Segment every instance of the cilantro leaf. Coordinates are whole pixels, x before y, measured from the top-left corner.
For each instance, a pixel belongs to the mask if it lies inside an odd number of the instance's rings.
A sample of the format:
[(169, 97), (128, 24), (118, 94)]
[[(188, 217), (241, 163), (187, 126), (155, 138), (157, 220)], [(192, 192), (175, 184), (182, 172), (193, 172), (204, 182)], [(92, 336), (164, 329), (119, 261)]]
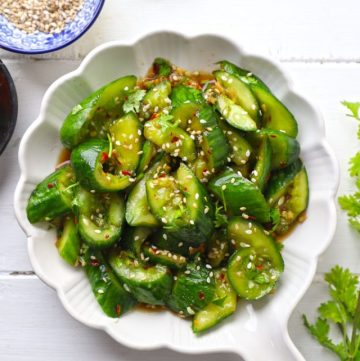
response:
[(123, 105), (123, 109), (125, 113), (134, 112), (139, 112), (141, 102), (144, 97), (146, 93), (146, 91), (142, 89), (138, 89), (131, 93), (126, 100)]
[(221, 207), (217, 201), (215, 209), (215, 214), (214, 227), (216, 228), (220, 228), (223, 226), (227, 225), (228, 223), (227, 215), (226, 215), (222, 206)]
[[(358, 152), (349, 160), (349, 173), (351, 177), (355, 177), (356, 181), (355, 183), (357, 190), (354, 194), (341, 196), (338, 199), (339, 204), (343, 210), (347, 212), (349, 222), (352, 227), (356, 230), (360, 232), (360, 152)], [(360, 121), (360, 102), (351, 102), (343, 101), (342, 104), (352, 113), (347, 115), (352, 117)], [(357, 135), (360, 140), (360, 126), (359, 124)]]
[(350, 164), (349, 172), (351, 177), (359, 177), (360, 175), (360, 152), (357, 152), (350, 160), (349, 164)]
[(352, 113), (347, 115), (352, 117), (358, 120), (360, 120), (360, 116), (359, 112), (360, 108), (360, 102), (354, 102), (342, 101), (341, 103)]
[[(339, 359), (343, 361), (360, 361), (360, 337), (359, 333), (360, 311), (360, 297), (358, 277), (350, 272), (350, 271), (339, 266), (334, 266), (330, 272), (325, 274), (325, 281), (328, 283), (331, 300), (321, 304), (318, 310), (319, 316), (313, 325), (309, 322), (305, 315), (303, 315), (304, 325), (315, 339), (322, 345), (338, 355)], [(332, 341), (330, 337), (330, 330), (334, 331), (338, 330), (342, 337), (342, 342), (337, 344)], [(332, 325), (336, 325), (339, 327), (332, 329)]]

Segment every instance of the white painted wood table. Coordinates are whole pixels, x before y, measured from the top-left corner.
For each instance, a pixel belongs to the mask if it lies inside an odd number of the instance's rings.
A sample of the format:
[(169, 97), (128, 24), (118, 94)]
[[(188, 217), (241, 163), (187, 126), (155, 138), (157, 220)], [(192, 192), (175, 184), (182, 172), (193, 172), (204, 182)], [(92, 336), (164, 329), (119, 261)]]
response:
[[(54, 291), (46, 286), (34, 275), (27, 255), (26, 238), (16, 222), (13, 211), (13, 193), (19, 174), (17, 159), (18, 146), (22, 135), (37, 115), (42, 97), (48, 86), (60, 76), (76, 68), (82, 59), (93, 47), (110, 40), (138, 37), (154, 30), (178, 30), (190, 35), (209, 32), (223, 34), (240, 42), (248, 49), (264, 52), (278, 58), (289, 71), (300, 91), (308, 96), (323, 112), (329, 141), (335, 151), (341, 166), (341, 180), (339, 194), (353, 191), (354, 185), (347, 172), (347, 160), (360, 147), (355, 135), (357, 123), (344, 115), (345, 111), (340, 104), (341, 99), (360, 100), (360, 28), (358, 24), (360, 9), (359, 0), (332, 1), (328, 0), (277, 1), (201, 0), (107, 0), (102, 13), (92, 29), (76, 43), (61, 51), (52, 54), (34, 57), (22, 56), (0, 50), (0, 55), (12, 74), (18, 91), (19, 105), (18, 123), (13, 137), (0, 160), (0, 361), (21, 360), (52, 361), (95, 360), (148, 361), (175, 360), (238, 360), (234, 354), (198, 356), (183, 355), (167, 350), (144, 352), (132, 350), (118, 344), (103, 332), (90, 329), (73, 320), (62, 307)], [(345, 215), (339, 209), (337, 232), (331, 245), (320, 260), (316, 276), (312, 285), (294, 312), (289, 323), (290, 336), (308, 361), (335, 360), (334, 356), (317, 345), (305, 331), (300, 318), (302, 312), (312, 316), (318, 304), (328, 296), (322, 275), (336, 263), (349, 267), (355, 272), (360, 273), (360, 237), (348, 227)]]

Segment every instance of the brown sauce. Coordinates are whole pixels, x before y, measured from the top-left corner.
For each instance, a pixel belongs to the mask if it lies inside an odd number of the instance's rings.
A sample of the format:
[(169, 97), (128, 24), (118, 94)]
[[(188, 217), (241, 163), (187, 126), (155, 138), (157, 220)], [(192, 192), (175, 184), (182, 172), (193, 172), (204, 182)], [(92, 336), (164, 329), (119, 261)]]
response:
[(286, 233), (280, 235), (276, 235), (275, 237), (277, 242), (283, 243), (295, 230), (300, 225), (305, 222), (307, 218), (306, 214), (306, 210), (305, 212), (301, 213), (298, 217), (293, 223)]
[(135, 306), (136, 310), (138, 310), (144, 312), (150, 312), (150, 313), (163, 311), (167, 311), (168, 309), (163, 306), (158, 306), (150, 305), (142, 303), (140, 303)]
[(63, 148), (60, 152), (57, 162), (57, 166), (58, 165), (67, 161), (70, 160), (71, 152), (69, 149)]

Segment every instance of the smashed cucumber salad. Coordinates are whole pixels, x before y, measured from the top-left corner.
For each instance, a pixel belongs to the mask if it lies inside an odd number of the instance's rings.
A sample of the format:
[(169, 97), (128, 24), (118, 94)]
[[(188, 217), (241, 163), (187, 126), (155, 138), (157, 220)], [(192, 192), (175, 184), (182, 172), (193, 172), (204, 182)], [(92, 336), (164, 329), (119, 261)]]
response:
[(182, 317), (191, 317), (193, 331), (200, 334), (235, 312), (238, 299), (257, 300), (273, 292), (284, 267), (279, 239), (297, 223), (303, 221), (308, 202), (308, 179), (303, 163), (299, 158), (300, 146), (296, 139), (298, 128), (294, 116), (257, 76), (227, 61), (220, 61), (212, 74), (186, 71), (161, 58), (156, 58), (144, 79), (126, 75), (102, 87), (75, 106), (63, 122), (60, 132), (61, 141), (70, 153), (70, 159), (60, 165), (33, 190), (27, 205), (27, 216), (31, 223), (47, 221), (58, 230), (58, 238), (56, 244), (60, 255), (70, 266), (83, 267), (97, 301), (105, 314), (111, 317), (120, 317), (139, 303), (152, 307), (167, 308)]

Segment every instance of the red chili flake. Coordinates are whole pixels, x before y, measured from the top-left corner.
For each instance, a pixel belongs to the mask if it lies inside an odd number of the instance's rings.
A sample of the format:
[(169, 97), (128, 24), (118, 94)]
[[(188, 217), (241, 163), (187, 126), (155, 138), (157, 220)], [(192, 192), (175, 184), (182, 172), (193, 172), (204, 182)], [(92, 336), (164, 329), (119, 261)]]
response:
[(157, 177), (161, 178), (166, 177), (166, 173), (162, 173)]
[(159, 117), (159, 114), (157, 113), (153, 113), (150, 118), (150, 120), (157, 119), (155, 118)]
[(108, 153), (104, 152), (103, 152), (101, 157), (101, 161), (104, 162), (108, 160)]
[(104, 237), (105, 239), (109, 239), (110, 235), (109, 237), (109, 234), (105, 234)]
[(128, 100), (128, 96), (125, 96), (125, 100)]
[(153, 71), (155, 75), (158, 75), (160, 71), (160, 65), (157, 63), (153, 63)]
[(204, 300), (205, 299), (205, 295), (203, 291), (200, 291), (198, 294), (198, 296), (200, 300)]
[(255, 266), (258, 271), (262, 271), (264, 268), (264, 266), (260, 264), (259, 265), (255, 265)]
[(173, 143), (177, 143), (175, 142), (179, 141), (179, 137), (175, 136), (174, 135), (171, 141)]
[(98, 260), (94, 259), (90, 261), (91, 266), (98, 267), (100, 264)]
[(225, 279), (225, 274), (224, 273), (220, 273), (219, 279), (222, 281), (226, 280)]
[(49, 189), (53, 188), (54, 186), (54, 184), (52, 183), (48, 183), (47, 186)]
[(127, 170), (122, 170), (121, 173), (125, 176), (131, 176), (131, 172)]
[(78, 220), (75, 216), (74, 221), (75, 226), (77, 223), (78, 225)]
[(256, 220), (256, 217), (252, 216), (248, 216), (248, 220)]
[(118, 304), (117, 303), (115, 310), (115, 311), (118, 317), (119, 315), (120, 317), (121, 311), (121, 306)]
[(207, 174), (208, 173), (208, 169), (206, 168), (204, 169), (203, 169), (202, 173), (205, 174)]
[(275, 135), (270, 135), (271, 138), (277, 138), (277, 136)]

